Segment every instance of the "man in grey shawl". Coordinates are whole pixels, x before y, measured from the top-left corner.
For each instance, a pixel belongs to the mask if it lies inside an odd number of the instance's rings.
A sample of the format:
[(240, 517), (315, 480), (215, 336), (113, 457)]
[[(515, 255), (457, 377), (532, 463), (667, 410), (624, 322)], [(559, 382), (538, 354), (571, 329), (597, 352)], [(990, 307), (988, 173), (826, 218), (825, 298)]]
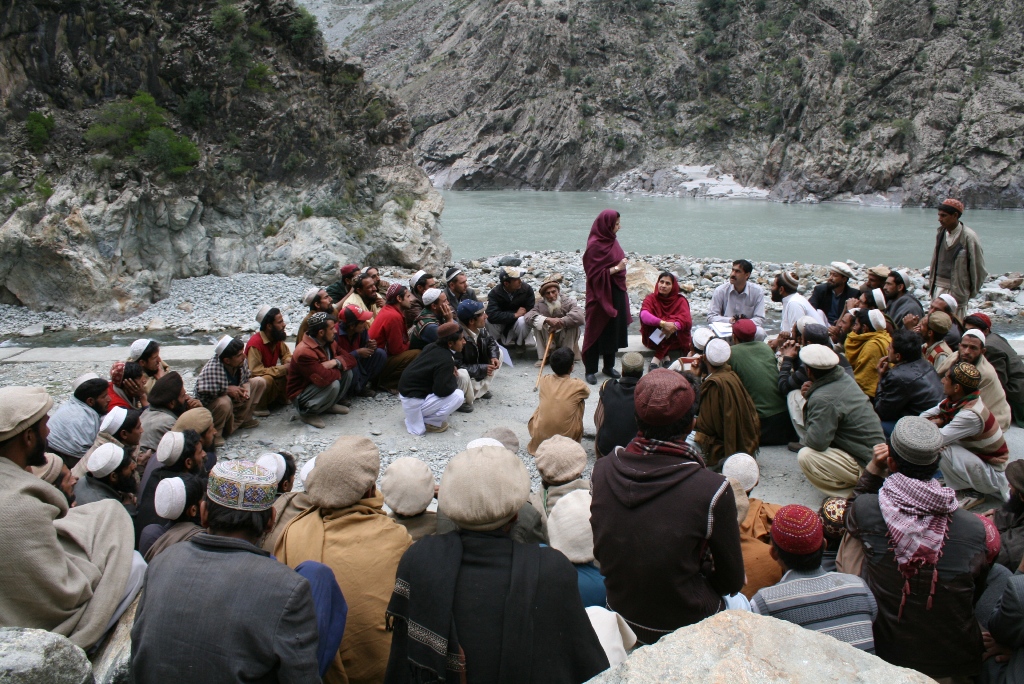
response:
[(94, 373), (87, 373), (77, 378), (72, 384), (73, 397), (60, 406), (49, 419), (48, 425), (50, 432), (47, 442), (49, 449), (61, 457), (70, 468), (74, 467), (77, 463), (90, 449), (100, 430), (102, 416), (106, 414), (110, 399), (107, 389), (107, 382)]
[(47, 413), (54, 403), (42, 387), (0, 387), (0, 520), (9, 521), (0, 537), (0, 572), (7, 587), (17, 590), (0, 592), (0, 625), (42, 629), (60, 633), (85, 650), (92, 646), (113, 626), (141, 588), (146, 566), (141, 556), (133, 551), (134, 537), (131, 518), (119, 501), (102, 501), (69, 510), (64, 494), (26, 469), (46, 464)]

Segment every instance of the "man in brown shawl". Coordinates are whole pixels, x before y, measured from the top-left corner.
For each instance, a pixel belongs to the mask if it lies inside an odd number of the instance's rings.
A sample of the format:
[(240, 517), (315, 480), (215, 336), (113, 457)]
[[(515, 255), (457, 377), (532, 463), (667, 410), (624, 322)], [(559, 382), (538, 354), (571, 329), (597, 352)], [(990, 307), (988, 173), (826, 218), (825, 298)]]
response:
[(731, 352), (730, 344), (720, 339), (713, 339), (707, 345), (700, 361), (701, 374), (705, 376), (701, 385), (699, 410), (695, 428), (695, 441), (700, 445), (707, 465), (713, 468), (725, 457), (738, 452), (756, 454), (759, 447), (760, 422), (754, 403), (739, 377), (728, 364)]
[(141, 588), (146, 564), (133, 549), (134, 539), (131, 518), (118, 501), (102, 501), (69, 510), (64, 494), (26, 469), (46, 464), (47, 413), (54, 403), (42, 387), (0, 387), (0, 518), (8, 523), (0, 539), (0, 571), (9, 590), (0, 592), (0, 626), (46, 629), (64, 635), (83, 650), (95, 645), (118, 619)]
[(379, 453), (374, 443), (365, 437), (343, 436), (317, 457), (316, 465), (305, 485), (312, 506), (293, 519), (278, 540), (274, 555), (282, 562), (294, 568), (304, 561), (321, 562), (331, 568), (348, 603), (348, 614), (341, 647), (324, 679), (326, 683), (375, 684), (383, 680), (391, 644), (391, 634), (385, 630), (384, 614), (393, 589), (399, 560), (413, 541), (405, 529), (383, 512), (383, 498), (374, 486), (381, 467)]
[(541, 297), (537, 299), (534, 306), (525, 316), (527, 326), (536, 330), (535, 339), (538, 358), (537, 368), (543, 359), (549, 335), (554, 335), (551, 345), (551, 351), (560, 348), (568, 348), (573, 351), (575, 359), (580, 359), (581, 355), (578, 343), (580, 330), (585, 320), (584, 310), (573, 297), (561, 293), (560, 279), (549, 278), (542, 284), (539, 290)]

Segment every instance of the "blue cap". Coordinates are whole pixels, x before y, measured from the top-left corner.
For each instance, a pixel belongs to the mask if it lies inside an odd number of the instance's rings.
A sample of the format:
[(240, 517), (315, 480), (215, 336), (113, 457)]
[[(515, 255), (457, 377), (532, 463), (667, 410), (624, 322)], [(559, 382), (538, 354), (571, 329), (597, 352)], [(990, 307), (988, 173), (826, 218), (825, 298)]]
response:
[(483, 304), (478, 301), (472, 300), (464, 300), (458, 306), (457, 311), (457, 315), (460, 321), (465, 323), (475, 317), (478, 313), (484, 309)]

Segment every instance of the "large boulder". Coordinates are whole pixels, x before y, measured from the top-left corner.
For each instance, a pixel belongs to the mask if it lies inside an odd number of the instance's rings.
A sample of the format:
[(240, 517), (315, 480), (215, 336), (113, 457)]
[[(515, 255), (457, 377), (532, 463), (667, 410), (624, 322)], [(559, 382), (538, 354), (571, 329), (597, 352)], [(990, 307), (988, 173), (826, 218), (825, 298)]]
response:
[(631, 684), (671, 682), (681, 684), (710, 682), (756, 684), (780, 683), (801, 684), (825, 684), (835, 682), (857, 682), (861, 684), (924, 684), (933, 680), (915, 671), (896, 667), (830, 636), (804, 629), (791, 623), (742, 611), (725, 611), (692, 626), (679, 629), (656, 644), (635, 650), (623, 664), (589, 681), (600, 684)]
[(659, 269), (645, 261), (631, 260), (628, 264), (626, 275), (627, 285), (627, 292), (634, 298), (641, 302), (648, 295), (656, 290), (659, 273)]
[(83, 650), (61, 635), (38, 629), (16, 628), (0, 628), (0, 682), (7, 684), (91, 684), (93, 680), (91, 665)]

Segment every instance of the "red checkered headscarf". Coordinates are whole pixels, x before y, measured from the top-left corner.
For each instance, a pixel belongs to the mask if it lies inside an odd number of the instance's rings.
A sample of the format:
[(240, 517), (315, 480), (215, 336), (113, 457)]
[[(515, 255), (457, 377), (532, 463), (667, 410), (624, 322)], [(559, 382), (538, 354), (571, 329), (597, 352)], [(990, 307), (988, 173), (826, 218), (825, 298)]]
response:
[(121, 361), (115, 361), (110, 369), (111, 382), (116, 386), (122, 386), (125, 363)]
[(796, 555), (809, 555), (815, 553), (821, 549), (823, 541), (823, 526), (817, 513), (802, 505), (790, 504), (779, 509), (772, 521), (770, 533), (771, 539), (780, 550)]

